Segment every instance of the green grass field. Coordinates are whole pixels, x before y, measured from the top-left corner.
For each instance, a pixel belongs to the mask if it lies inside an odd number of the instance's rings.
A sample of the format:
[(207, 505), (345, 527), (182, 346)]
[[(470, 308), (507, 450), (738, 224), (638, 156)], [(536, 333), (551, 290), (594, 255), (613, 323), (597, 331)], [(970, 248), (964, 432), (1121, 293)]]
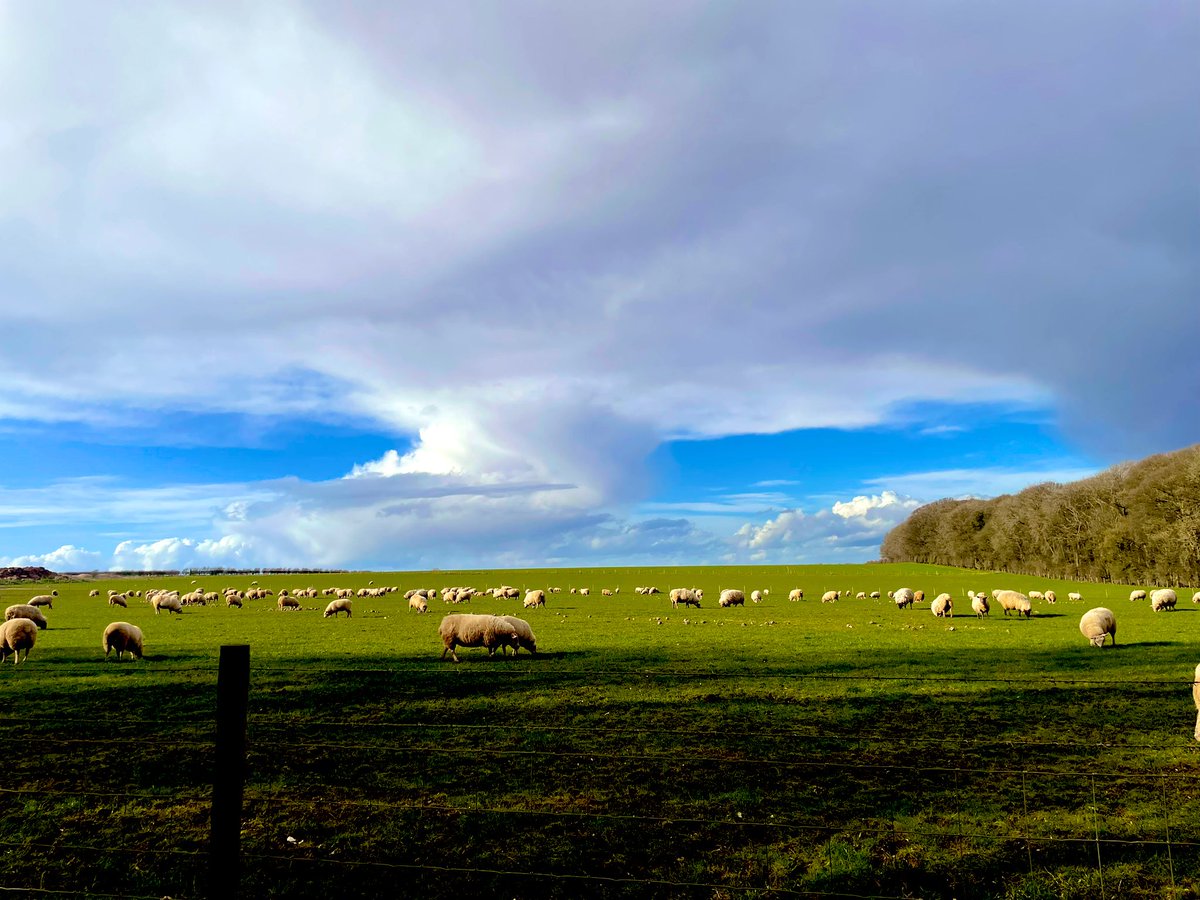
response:
[[(884, 897), (1187, 897), (1200, 893), (1200, 783), (1190, 682), (1200, 655), (1200, 610), (1185, 600), (1176, 613), (1154, 613), (1124, 586), (1080, 584), (925, 566), (846, 566), (403, 573), (257, 577), (263, 588), (398, 585), (396, 595), (356, 599), (353, 619), (323, 619), (324, 597), (291, 614), (276, 612), (274, 598), (158, 616), (141, 600), (116, 610), (88, 589), (192, 588), (192, 578), (76, 582), (0, 588), (4, 607), (55, 587), (60, 593), (27, 663), (0, 667), (1, 734), (10, 756), (0, 794), (0, 887), (133, 896), (205, 897), (217, 658), (221, 644), (251, 645), (249, 751), (243, 843), (246, 897), (374, 896), (669, 897), (879, 896)], [(461, 664), (441, 660), (437, 624), (446, 611), (516, 613), (533, 624), (541, 654), (490, 658), (480, 649), (460, 650)], [(408, 588), (561, 586), (542, 610), (490, 598), (416, 615), (401, 596)], [(972, 617), (966, 590), (1057, 590), (1057, 605), (1035, 604), (1032, 620)], [(105, 664), (99, 642), (104, 625), (119, 618), (145, 630), (146, 660)], [(1078, 632), (1079, 616), (1093, 606), (1109, 606), (1118, 616), (1118, 646), (1096, 651)], [(637, 596), (634, 586), (705, 588), (702, 609), (672, 609), (665, 595)], [(771, 590), (763, 604), (717, 609), (720, 587)], [(902, 586), (923, 589), (928, 599), (914, 610), (897, 610), (885, 594)], [(933, 618), (928, 601), (943, 590), (955, 598), (954, 620)], [(882, 600), (818, 601), (829, 590), (883, 592)], [(208, 590), (250, 585), (247, 575), (196, 579)], [(804, 602), (786, 601), (791, 587), (804, 588)]]

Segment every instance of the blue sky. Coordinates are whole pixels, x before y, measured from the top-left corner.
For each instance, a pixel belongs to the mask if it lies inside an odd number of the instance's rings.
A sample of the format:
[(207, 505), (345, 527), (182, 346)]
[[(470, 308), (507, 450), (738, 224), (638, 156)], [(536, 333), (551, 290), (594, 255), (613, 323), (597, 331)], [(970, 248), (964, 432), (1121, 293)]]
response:
[(221, 565), (377, 568), (856, 561), (874, 558), (883, 535), (917, 505), (944, 496), (990, 496), (1198, 442), (1200, 160), (1200, 22), (1187, 4), (980, 2), (747, 4), (743, 5), (472, 3), (469, 17), (440, 5), (372, 3), (157, 4), (118, 15), (81, 2), (0, 5), (0, 564), (43, 564), (60, 570)]

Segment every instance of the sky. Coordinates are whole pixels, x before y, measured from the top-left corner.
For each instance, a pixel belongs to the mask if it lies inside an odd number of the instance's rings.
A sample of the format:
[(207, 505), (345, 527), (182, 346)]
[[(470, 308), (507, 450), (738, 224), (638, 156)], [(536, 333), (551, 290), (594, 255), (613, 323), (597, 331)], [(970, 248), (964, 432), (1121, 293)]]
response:
[(948, 496), (994, 496), (1200, 442), (1200, 14), (1192, 0), (810, 2), (796, 3), (301, 2), (105, 4), (0, 0), (0, 565), (43, 565), (59, 571), (267, 566), (377, 569), (858, 562), (876, 558), (882, 536), (919, 504)]

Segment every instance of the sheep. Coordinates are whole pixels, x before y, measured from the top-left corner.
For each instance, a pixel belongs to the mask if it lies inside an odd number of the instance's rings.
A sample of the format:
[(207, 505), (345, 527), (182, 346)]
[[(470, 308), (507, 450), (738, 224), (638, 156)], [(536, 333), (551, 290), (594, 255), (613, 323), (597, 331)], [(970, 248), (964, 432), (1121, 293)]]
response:
[(764, 592), (757, 590), (753, 590), (750, 595), (750, 600), (754, 603), (760, 603), (764, 598)]
[(669, 597), (672, 607), (676, 607), (682, 603), (685, 607), (692, 606), (700, 609), (700, 600), (696, 597), (695, 593), (692, 589), (684, 588), (677, 588), (669, 590)]
[[(502, 620), (513, 628), (517, 637), (517, 643), (513, 645), (514, 655), (518, 655), (521, 648), (527, 649), (532, 656), (537, 654), (536, 639), (528, 622), (522, 619), (511, 616), (501, 616)], [(503, 656), (507, 654), (508, 643), (503, 643), (501, 647)]]
[(587, 596), (590, 595), (590, 588), (584, 587), (578, 588), (578, 593), (583, 596)]
[(1198, 665), (1194, 674), (1193, 687), (1193, 696), (1194, 702), (1197, 708), (1197, 719), (1195, 731), (1195, 739), (1200, 742), (1200, 665)]
[(1030, 591), (1027, 595), (1031, 601), (1038, 600), (1043, 600), (1044, 596), (1041, 592), (1037, 591)]
[(1079, 628), (1084, 637), (1088, 639), (1092, 646), (1103, 647), (1107, 635), (1111, 635), (1113, 647), (1115, 646), (1116, 624), (1115, 616), (1111, 610), (1103, 607), (1099, 607), (1090, 610), (1081, 617)]
[(1068, 600), (1073, 601), (1080, 601), (1083, 599), (1081, 594), (1077, 592), (1072, 592), (1068, 594)]
[(523, 608), (545, 607), (545, 591), (538, 589), (527, 591), (523, 601)]
[(859, 600), (863, 600), (867, 599), (867, 595), (865, 591), (856, 592), (855, 599)]
[(242, 608), (243, 604), (236, 592), (226, 596), (226, 602), (227, 608)]
[(647, 586), (644, 590), (645, 595), (652, 595), (661, 593), (661, 590), (655, 586)]
[(1130, 592), (1129, 598), (1130, 602), (1134, 602), (1147, 599), (1147, 592), (1143, 589), (1136, 589)]
[[(277, 598), (277, 607), (278, 611), (293, 610), (300, 610), (300, 605), (299, 601), (291, 597), (286, 596), (282, 596)], [(352, 602), (348, 599), (333, 600), (333, 603), (341, 602), (346, 603)]]
[[(36, 643), (38, 627), (32, 620), (22, 617), (6, 620), (0, 627), (0, 662), (3, 662), (10, 653), (14, 655), (14, 665), (18, 664), (22, 658), (27, 659), (29, 651)], [(23, 658), (21, 652), (24, 651)]]
[(151, 600), (151, 604), (157, 616), (161, 610), (182, 615), (182, 601), (176, 592), (156, 594)]
[(424, 597), (419, 597), (415, 595), (409, 599), (409, 609), (415, 609), (418, 614), (428, 612), (428, 607), (427, 602)]
[(119, 606), (123, 608), (127, 608), (127, 597), (123, 594), (113, 594), (108, 596), (108, 605)]
[(1023, 615), (1027, 618), (1031, 617), (1031, 604), (1027, 596), (1019, 592), (1011, 590), (998, 590), (994, 598), (1001, 606), (1006, 617), (1011, 612), (1015, 611), (1019, 619)]
[(840, 592), (836, 590), (831, 590), (824, 593), (821, 599), (821, 603), (831, 603), (836, 602), (839, 598)]
[(48, 626), (47, 620), (42, 612), (36, 607), (26, 604), (16, 604), (8, 607), (5, 612), (5, 619), (6, 621), (18, 618), (24, 618), (33, 621), (39, 630), (45, 630)]
[(947, 593), (942, 593), (937, 596), (931, 604), (931, 612), (936, 617), (953, 617), (951, 595)]
[[(329, 603), (323, 613), (323, 617), (336, 617), (338, 613), (345, 612), (348, 618), (352, 617), (352, 601), (348, 599), (335, 599)], [(278, 602), (283, 603), (289, 598), (280, 597)], [(299, 606), (298, 601), (293, 601)]]
[(892, 595), (898, 609), (906, 608), (913, 606), (915, 595), (913, 590), (907, 588), (903, 588), (895, 591)]
[(1151, 607), (1153, 611), (1174, 610), (1177, 602), (1177, 595), (1175, 591), (1171, 589), (1161, 589), (1153, 591), (1150, 595)]
[(971, 602), (972, 609), (978, 618), (982, 618), (989, 615), (990, 609), (987, 596), (983, 594), (975, 594)]
[(46, 606), (48, 608), (53, 609), (52, 601), (54, 597), (59, 596), (56, 589), (49, 595), (38, 595), (32, 598), (28, 601), (29, 605), (36, 607)]
[(1195, 604), (1200, 604), (1200, 591), (1195, 592), (1192, 597), (1192, 602)]
[(914, 591), (913, 598), (915, 602), (919, 603), (925, 601), (925, 592), (919, 589)]
[(1056, 594), (1053, 590), (1048, 590), (1044, 592), (1044, 600), (1049, 604), (1055, 604), (1057, 599)]
[(601, 590), (602, 596), (613, 596), (613, 590), (605, 588)]
[(442, 661), (448, 652), (456, 663), (460, 661), (455, 652), (456, 646), (471, 647), (485, 647), (488, 651), (489, 656), (494, 656), (495, 649), (500, 646), (520, 647), (520, 637), (516, 628), (502, 617), (484, 614), (449, 614), (444, 617), (438, 627), (444, 646)]
[(799, 588), (790, 590), (788, 597), (789, 601), (794, 602), (803, 601), (803, 590)]
[(110, 651), (116, 650), (118, 662), (122, 657), (123, 652), (128, 651), (132, 657), (143, 658), (143, 634), (141, 629), (127, 622), (117, 621), (109, 624), (103, 632), (102, 645), (107, 661)]
[(721, 592), (718, 602), (719, 607), (744, 606), (745, 598), (744, 592), (740, 590), (730, 589), (726, 589)]
[(872, 591), (868, 596), (872, 599), (881, 599), (881, 593), (878, 591)]
[(98, 589), (93, 589), (89, 591), (88, 597), (97, 597), (100, 593)]

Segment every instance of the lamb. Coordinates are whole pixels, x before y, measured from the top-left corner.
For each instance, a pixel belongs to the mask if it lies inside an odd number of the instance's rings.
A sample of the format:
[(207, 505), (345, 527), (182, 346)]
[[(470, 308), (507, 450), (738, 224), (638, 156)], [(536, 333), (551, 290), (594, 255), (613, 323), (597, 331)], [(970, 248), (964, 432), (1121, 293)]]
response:
[(113, 594), (108, 596), (108, 605), (119, 606), (123, 608), (127, 608), (127, 597), (123, 594)]
[(128, 651), (132, 657), (143, 658), (143, 634), (141, 629), (127, 622), (117, 621), (109, 624), (104, 631), (102, 641), (102, 646), (105, 652), (105, 659), (108, 659), (110, 651), (116, 650), (118, 661), (122, 658), (123, 652)]
[(53, 608), (52, 601), (54, 597), (59, 596), (56, 589), (49, 595), (38, 595), (32, 598), (28, 601), (29, 605), (36, 607), (46, 606), (51, 609)]
[[(352, 601), (348, 599), (335, 599), (328, 604), (324, 612), (323, 617), (336, 617), (338, 613), (345, 612), (348, 618), (352, 617)], [(280, 597), (279, 601), (282, 605), (288, 598)], [(293, 601), (299, 607), (298, 601)]]
[(971, 605), (972, 609), (978, 618), (986, 617), (990, 614), (990, 609), (987, 596), (981, 593), (976, 595), (972, 598)]
[(182, 601), (176, 592), (156, 594), (151, 600), (151, 604), (154, 609), (156, 616), (162, 610), (182, 615)]
[[(18, 664), (22, 658), (27, 659), (29, 651), (36, 643), (38, 627), (34, 622), (26, 618), (19, 617), (5, 621), (0, 627), (0, 662), (3, 662), (10, 653), (14, 655), (14, 665)], [(21, 652), (24, 651), (23, 658)]]
[(803, 590), (799, 588), (790, 590), (788, 597), (789, 601), (794, 602), (803, 601)]
[(1072, 592), (1068, 594), (1068, 600), (1073, 601), (1080, 601), (1083, 599), (1081, 594), (1077, 592)]
[(439, 626), (439, 634), (443, 641), (444, 649), (441, 657), (444, 661), (447, 651), (456, 663), (460, 661), (455, 652), (456, 646), (471, 647), (485, 647), (488, 651), (489, 656), (494, 656), (495, 648), (507, 645), (515, 648), (520, 646), (520, 637), (516, 628), (502, 617), (484, 614), (451, 614), (444, 617)]
[(523, 601), (523, 608), (545, 607), (545, 591), (538, 589), (527, 591)]
[(39, 630), (45, 630), (48, 626), (47, 620), (42, 612), (36, 607), (26, 604), (16, 604), (8, 607), (5, 612), (5, 621), (21, 618), (32, 620)]
[[(278, 611), (293, 610), (300, 610), (300, 604), (298, 600), (288, 596), (282, 596), (277, 598), (277, 607)], [(347, 599), (331, 601), (334, 603), (342, 602), (346, 603), (353, 602)]]
[(694, 606), (700, 609), (700, 601), (692, 589), (682, 588), (676, 588), (669, 591), (669, 597), (672, 607), (676, 607), (682, 603), (685, 607)]
[(1100, 607), (1089, 610), (1081, 617), (1079, 628), (1084, 637), (1088, 639), (1092, 646), (1103, 647), (1107, 635), (1112, 635), (1112, 645), (1115, 646), (1116, 624), (1115, 616), (1112, 611), (1106, 608)]
[(898, 608), (901, 609), (912, 606), (915, 599), (915, 595), (913, 590), (907, 588), (903, 588), (893, 592), (893, 598)]
[[(522, 619), (511, 616), (501, 616), (502, 620), (513, 628), (517, 636), (517, 644), (513, 645), (514, 655), (518, 655), (521, 648), (527, 649), (532, 656), (537, 654), (536, 639), (528, 622)], [(507, 648), (510, 644), (504, 643), (502, 647), (502, 654), (507, 656)]]
[(1151, 607), (1153, 611), (1174, 610), (1177, 602), (1177, 595), (1175, 591), (1171, 589), (1160, 589), (1153, 591), (1150, 595)]
[(1031, 617), (1031, 604), (1027, 596), (1019, 592), (1010, 590), (997, 590), (994, 599), (1003, 607), (1005, 617), (1011, 612), (1015, 611), (1019, 619), (1023, 615), (1027, 618)]
[(1131, 591), (1129, 598), (1130, 602), (1134, 602), (1147, 599), (1147, 592), (1142, 589), (1138, 589)]
[(423, 597), (419, 597), (415, 595), (409, 599), (409, 608), (414, 609), (419, 613), (424, 613), (428, 611), (427, 601)]
[(718, 602), (719, 607), (744, 606), (745, 598), (744, 592), (740, 590), (730, 589), (726, 589), (721, 592)]
[(821, 599), (821, 603), (832, 603), (837, 601), (840, 596), (840, 592), (836, 590), (831, 590), (824, 593)]
[(942, 593), (937, 596), (931, 604), (931, 608), (932, 614), (936, 617), (953, 617), (952, 608), (952, 599), (950, 594), (946, 593)]

